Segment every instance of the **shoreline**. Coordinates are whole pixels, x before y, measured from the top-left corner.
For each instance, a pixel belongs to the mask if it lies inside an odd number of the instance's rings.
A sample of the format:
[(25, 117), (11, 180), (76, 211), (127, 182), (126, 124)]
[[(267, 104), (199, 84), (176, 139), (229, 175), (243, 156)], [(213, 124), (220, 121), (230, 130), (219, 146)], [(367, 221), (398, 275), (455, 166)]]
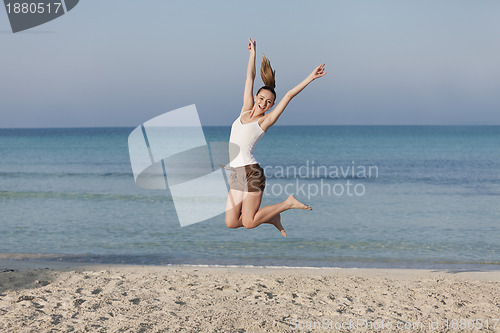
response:
[(159, 271), (166, 270), (198, 269), (205, 270), (228, 270), (246, 272), (246, 271), (265, 272), (281, 272), (285, 271), (289, 273), (298, 272), (298, 273), (325, 274), (335, 272), (347, 272), (364, 274), (373, 273), (381, 273), (389, 275), (393, 272), (395, 275), (419, 273), (437, 274), (438, 273), (457, 274), (471, 276), (486, 276), (490, 277), (495, 281), (500, 281), (500, 268), (497, 270), (493, 270), (434, 268), (430, 269), (426, 268), (383, 268), (361, 267), (325, 267), (303, 266), (281, 266), (235, 265), (199, 264), (167, 264), (163, 265), (147, 264), (113, 263), (82, 262), (72, 261), (55, 261), (33, 260), (5, 259), (0, 259), (0, 272), (11, 270), (22, 272), (23, 271), (38, 270), (42, 269), (66, 271), (74, 269), (97, 270), (110, 269), (114, 268), (131, 270), (138, 269)]
[(216, 262), (200, 263), (200, 260), (179, 262), (175, 260), (169, 263), (165, 263), (157, 258), (148, 258), (148, 256), (136, 255), (125, 255), (121, 256), (115, 255), (106, 256), (92, 255), (73, 255), (51, 254), (25, 253), (0, 253), (0, 264), (3, 262), (23, 266), (25, 262), (38, 266), (48, 265), (49, 267), (66, 264), (70, 266), (87, 265), (116, 265), (180, 267), (214, 267), (257, 268), (304, 269), (353, 269), (408, 270), (444, 270), (460, 272), (461, 271), (472, 271), (491, 272), (500, 271), (500, 264), (494, 263), (430, 262), (400, 261), (333, 261), (329, 263), (332, 265), (315, 265), (318, 263), (313, 261), (311, 265), (303, 265), (303, 262), (299, 262), (289, 265), (288, 262), (284, 263), (262, 263), (242, 264), (229, 260)]

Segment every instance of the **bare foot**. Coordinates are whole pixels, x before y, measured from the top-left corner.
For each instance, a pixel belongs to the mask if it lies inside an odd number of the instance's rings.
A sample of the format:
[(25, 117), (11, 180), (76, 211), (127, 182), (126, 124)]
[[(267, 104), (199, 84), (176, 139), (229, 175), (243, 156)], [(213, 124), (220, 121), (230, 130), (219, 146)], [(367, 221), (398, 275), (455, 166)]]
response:
[(292, 195), (290, 195), (287, 200), (287, 201), (290, 205), (290, 208), (293, 209), (302, 209), (311, 210), (313, 209), (309, 206), (300, 202)]
[(284, 237), (287, 237), (287, 234), (284, 228), (281, 223), (281, 218), (280, 214), (276, 214), (269, 222), (264, 222), (266, 223), (273, 224), (281, 233)]

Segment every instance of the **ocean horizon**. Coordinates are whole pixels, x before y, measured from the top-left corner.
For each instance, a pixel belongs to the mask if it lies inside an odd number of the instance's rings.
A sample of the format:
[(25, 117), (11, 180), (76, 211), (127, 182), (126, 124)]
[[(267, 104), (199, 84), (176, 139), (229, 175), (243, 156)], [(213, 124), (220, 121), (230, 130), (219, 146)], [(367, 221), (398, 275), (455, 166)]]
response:
[[(453, 125), (322, 125), (318, 126), (278, 126), (271, 128), (257, 145), (255, 156), (266, 172), (267, 182), (263, 205), (280, 202), (292, 193), (300, 200), (312, 206), (314, 211), (287, 211), (282, 214), (282, 222), (289, 236), (285, 238), (270, 224), (250, 230), (230, 230), (225, 226), (223, 214), (188, 227), (180, 227), (169, 190), (145, 190), (135, 184), (130, 164), (127, 141), (133, 127), (51, 128), (0, 128), (0, 258), (8, 260), (29, 260), (164, 265), (218, 265), (308, 267), (406, 268), (500, 270), (500, 144), (500, 126), (484, 125), (463, 126)], [(206, 142), (228, 142), (230, 126), (203, 126)]]

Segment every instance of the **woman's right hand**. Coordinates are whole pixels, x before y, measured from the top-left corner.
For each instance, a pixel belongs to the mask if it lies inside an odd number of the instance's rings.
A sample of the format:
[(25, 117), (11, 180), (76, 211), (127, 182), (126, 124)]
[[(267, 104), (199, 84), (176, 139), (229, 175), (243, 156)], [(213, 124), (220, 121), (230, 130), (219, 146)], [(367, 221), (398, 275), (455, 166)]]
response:
[(325, 67), (324, 69), (325, 64), (322, 64), (315, 68), (311, 74), (310, 74), (308, 78), (312, 81), (316, 79), (325, 75), (326, 74)]
[(256, 45), (256, 44), (255, 40), (252, 41), (251, 37), (250, 39), (249, 37), (248, 49), (251, 53), (255, 53)]

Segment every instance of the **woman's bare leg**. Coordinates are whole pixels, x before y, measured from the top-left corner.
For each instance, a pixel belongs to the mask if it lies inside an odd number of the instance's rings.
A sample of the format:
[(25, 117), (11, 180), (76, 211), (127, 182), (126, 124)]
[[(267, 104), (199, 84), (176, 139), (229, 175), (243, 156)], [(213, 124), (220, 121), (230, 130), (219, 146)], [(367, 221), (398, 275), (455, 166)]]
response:
[(291, 194), (286, 200), (280, 203), (263, 207), (256, 213), (253, 221), (256, 226), (270, 219), (276, 215), (286, 210), (291, 209), (301, 209), (312, 210), (311, 207), (300, 202)]
[[(242, 219), (241, 221), (244, 227), (249, 229), (254, 228), (263, 223), (269, 222), (273, 224), (281, 231), (282, 226), (278, 227), (278, 220), (274, 217), (287, 209), (304, 209), (311, 210), (311, 207), (300, 202), (292, 195), (291, 195), (284, 201), (280, 203), (263, 207), (259, 211), (263, 192), (250, 192), (243, 201), (242, 208)], [(280, 219), (279, 224), (281, 225)]]
[[(282, 234), (284, 237), (288, 237), (285, 230), (281, 223), (281, 218), (280, 214), (276, 214), (271, 220), (263, 222), (261, 223), (271, 224), (275, 226)], [(231, 224), (226, 223), (226, 226), (227, 224), (229, 228), (238, 228), (243, 227), (242, 220), (242, 216), (240, 212), (240, 215), (237, 221)]]
[(272, 224), (281, 232), (284, 237), (287, 237), (286, 231), (285, 230), (281, 223), (281, 216), (280, 214), (276, 214), (270, 221), (262, 222)]
[[(226, 225), (230, 228), (238, 228), (243, 227), (242, 218), (242, 214), (241, 210), (242, 206), (242, 202), (245, 196), (244, 192), (234, 190), (230, 190), (227, 201), (225, 220)], [(281, 218), (280, 214), (277, 214), (268, 221), (261, 222), (272, 224), (286, 237), (286, 233), (281, 223)], [(260, 200), (259, 205), (260, 207)]]
[(227, 227), (232, 228), (236, 228), (243, 227), (241, 214), (242, 204), (245, 194), (244, 192), (230, 189), (227, 200), (225, 216), (225, 223)]

